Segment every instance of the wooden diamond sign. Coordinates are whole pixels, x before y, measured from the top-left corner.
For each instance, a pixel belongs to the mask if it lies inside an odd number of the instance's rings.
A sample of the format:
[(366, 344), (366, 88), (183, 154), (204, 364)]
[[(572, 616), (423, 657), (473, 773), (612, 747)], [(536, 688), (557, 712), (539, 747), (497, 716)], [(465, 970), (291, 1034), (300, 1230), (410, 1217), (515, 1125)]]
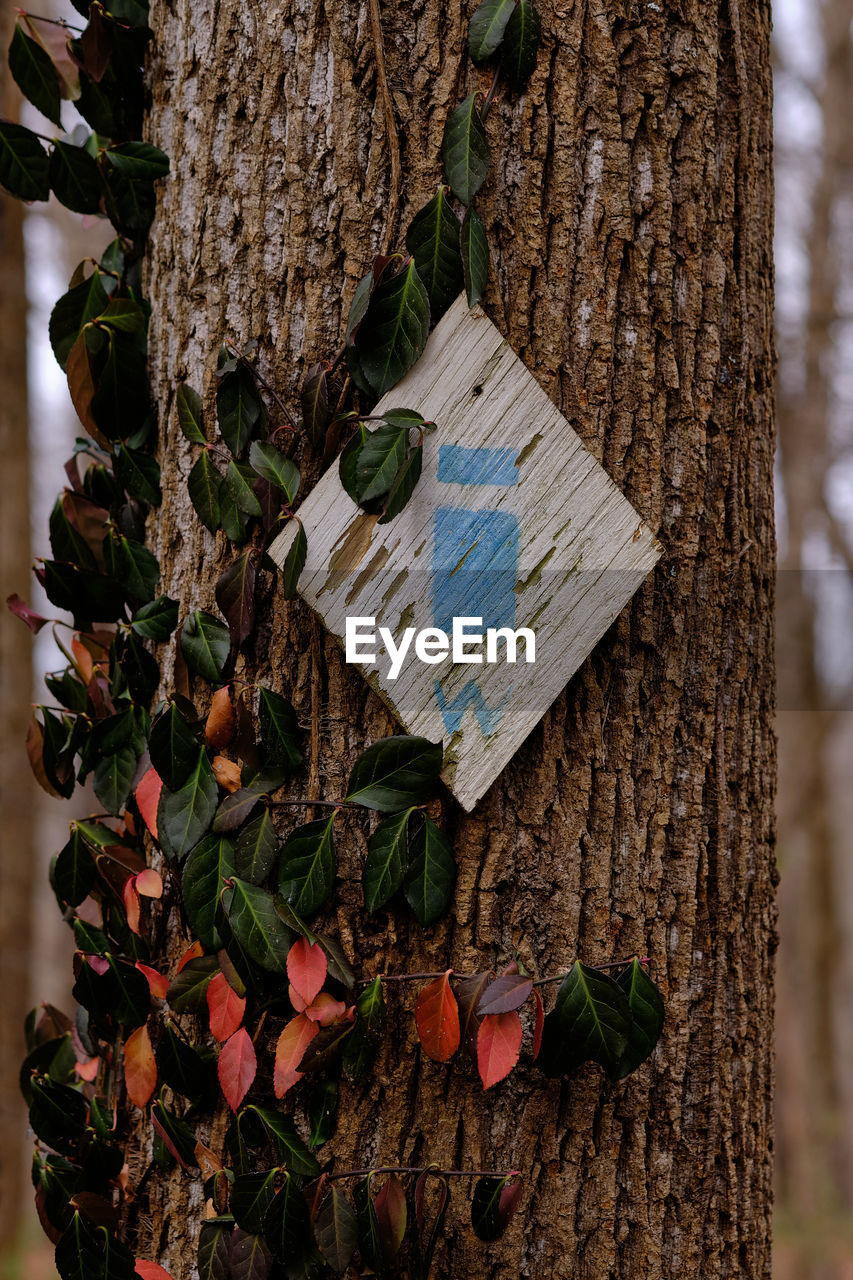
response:
[[(651, 570), (662, 551), (659, 543), (484, 313), (460, 297), (437, 325), (419, 361), (372, 413), (406, 406), (438, 424), (424, 439), (422, 476), (407, 507), (387, 525), (359, 509), (343, 489), (336, 466), (329, 470), (298, 511), (308, 538), (307, 560), (298, 593), (315, 610), (407, 732), (445, 744), (444, 779), (465, 809), (472, 809)], [(272, 557), (282, 565), (296, 531), (294, 521), (271, 546)]]

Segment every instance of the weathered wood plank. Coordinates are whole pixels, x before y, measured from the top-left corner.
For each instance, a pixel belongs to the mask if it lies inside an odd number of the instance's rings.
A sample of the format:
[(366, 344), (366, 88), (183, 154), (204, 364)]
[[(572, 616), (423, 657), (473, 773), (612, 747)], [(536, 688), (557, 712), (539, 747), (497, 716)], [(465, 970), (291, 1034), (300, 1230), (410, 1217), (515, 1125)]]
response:
[[(425, 441), (422, 477), (407, 508), (387, 526), (361, 511), (343, 490), (335, 467), (322, 479), (299, 510), (308, 537), (308, 557), (298, 591), (340, 641), (344, 637), (347, 617), (372, 617), (399, 638), (405, 627), (451, 629), (453, 615), (481, 616), (485, 627), (532, 628), (536, 638), (536, 661), (474, 665), (453, 662), (450, 656), (430, 666), (410, 653), (397, 679), (389, 679), (390, 657), (378, 646), (376, 665), (357, 664), (407, 731), (445, 742), (445, 781), (466, 809), (472, 809), (657, 562), (660, 545), (482, 310), (468, 308), (462, 295), (439, 323), (417, 365), (380, 403), (373, 413), (399, 406), (415, 409), (438, 425)], [(272, 558), (282, 565), (295, 532), (287, 528), (271, 547)]]

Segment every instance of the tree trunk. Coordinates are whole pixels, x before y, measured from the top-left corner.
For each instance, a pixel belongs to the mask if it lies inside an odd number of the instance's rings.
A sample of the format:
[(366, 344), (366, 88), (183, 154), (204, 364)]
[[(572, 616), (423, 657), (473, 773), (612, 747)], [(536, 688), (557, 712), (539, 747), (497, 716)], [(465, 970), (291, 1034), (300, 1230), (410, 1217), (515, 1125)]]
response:
[[(528, 92), (498, 101), (487, 119), (495, 166), (479, 202), (495, 255), (486, 309), (666, 547), (662, 562), (471, 817), (443, 801), (460, 871), (452, 916), (426, 932), (402, 919), (364, 916), (359, 881), (366, 840), (349, 819), (331, 929), (361, 971), (486, 968), (517, 953), (541, 974), (643, 953), (667, 996), (667, 1028), (653, 1060), (623, 1085), (607, 1085), (596, 1067), (558, 1083), (525, 1066), (487, 1096), (469, 1071), (427, 1062), (415, 1046), (411, 993), (391, 996), (389, 1042), (363, 1090), (344, 1089), (332, 1148), (340, 1168), (396, 1162), (522, 1170), (526, 1195), (507, 1237), (490, 1247), (472, 1237), (465, 1194), (456, 1190), (434, 1274), (485, 1277), (768, 1277), (770, 1264), (773, 892), (773, 693), (772, 318), (769, 13), (766, 3), (638, 5), (542, 0), (543, 48)], [(213, 607), (213, 584), (231, 553), (198, 524), (185, 493), (191, 454), (176, 428), (175, 387), (185, 377), (212, 403), (216, 347), (223, 338), (259, 340), (261, 371), (290, 404), (308, 364), (337, 350), (353, 288), (382, 244), (394, 195), (369, 5), (355, 0), (287, 0), (274, 8), (154, 2), (149, 137), (173, 159), (153, 231), (148, 271), (154, 392), (161, 406), (164, 501), (153, 535), (167, 590), (186, 606)], [(386, 711), (299, 602), (288, 605), (273, 574), (266, 571), (245, 670), (290, 695), (310, 736), (310, 794), (338, 798), (357, 751), (394, 728)], [(489, 83), (466, 59), (467, 7), (435, 1), (386, 4), (381, 8), (388, 76), (402, 151), (402, 223), (435, 192), (445, 117), (464, 95)], [(201, 1189), (176, 1173), (165, 1182), (151, 1175), (136, 1215), (141, 1256), (159, 1256), (177, 1280), (191, 1276)]]

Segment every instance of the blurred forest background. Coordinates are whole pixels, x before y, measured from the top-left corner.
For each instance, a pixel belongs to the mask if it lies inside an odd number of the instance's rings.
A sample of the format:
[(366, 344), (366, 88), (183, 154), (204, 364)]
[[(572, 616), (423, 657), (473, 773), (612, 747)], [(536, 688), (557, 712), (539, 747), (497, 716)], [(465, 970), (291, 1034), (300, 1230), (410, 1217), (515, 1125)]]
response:
[[(778, 575), (780, 948), (778, 959), (776, 1280), (853, 1280), (853, 958), (853, 643), (853, 332), (853, 0), (776, 0), (777, 341), (779, 351), (777, 501), (780, 558)], [(65, 841), (72, 805), (49, 798), (32, 782), (23, 746), (32, 699), (41, 700), (40, 672), (60, 664), (49, 630), (36, 639), (4, 609), (0, 617), (0, 830), (0, 982), (0, 1280), (45, 1280), (54, 1276), (52, 1253), (35, 1220), (27, 1174), (29, 1147), (17, 1081), (25, 1013), (37, 999), (69, 1006), (70, 938), (60, 926), (47, 882), (48, 862)], [(41, 607), (27, 567), (34, 556), (48, 553), (47, 520), (76, 431), (65, 382), (47, 341), (48, 314), (82, 257), (97, 253), (97, 230), (53, 202), (26, 210), (0, 193), (0, 592), (18, 592)], [(0, 71), (0, 115), (17, 119), (20, 101), (3, 55)], [(0, 18), (0, 47), (7, 49), (15, 16), (10, 4)], [(39, 12), (72, 18), (60, 0), (40, 0)], [(25, 109), (22, 120), (38, 130), (41, 118)]]

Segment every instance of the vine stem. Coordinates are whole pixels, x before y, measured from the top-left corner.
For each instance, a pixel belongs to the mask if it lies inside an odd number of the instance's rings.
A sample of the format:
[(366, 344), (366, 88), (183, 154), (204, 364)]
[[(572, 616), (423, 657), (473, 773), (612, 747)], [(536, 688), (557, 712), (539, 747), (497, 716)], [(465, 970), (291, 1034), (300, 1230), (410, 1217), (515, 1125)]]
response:
[(337, 810), (344, 809), (355, 809), (360, 807), (354, 804), (342, 801), (332, 801), (306, 798), (300, 799), (274, 800), (270, 802), (270, 807), (276, 808), (281, 807), (312, 807), (316, 806), (330, 808)]
[(37, 21), (59, 26), (69, 31), (80, 33), (84, 30), (78, 26), (69, 23), (63, 20), (47, 17), (43, 15), (33, 13), (27, 10), (16, 8), (15, 11), (19, 16), (28, 18)]
[(427, 1166), (386, 1166), (326, 1173), (327, 1180), (363, 1177), (373, 1174), (421, 1174), (429, 1172), (436, 1176), (466, 1178), (493, 1177), (509, 1178), (521, 1176), (519, 1170), (470, 1170), (442, 1169), (434, 1165)]
[(497, 67), (494, 72), (493, 79), (483, 104), (483, 108), (481, 114), (481, 120), (485, 122), (486, 117), (491, 106), (494, 100), (498, 85), (500, 71)]
[(369, 0), (369, 10), (374, 44), (378, 83), (382, 102), (390, 156), (391, 171), (387, 218), (382, 244), (382, 253), (386, 255), (393, 240), (400, 203), (402, 169), (399, 136), (393, 102), (388, 84), (379, 0)]
[[(384, 974), (376, 975), (372, 978), (360, 980), (359, 985), (366, 986), (375, 981), (375, 977), (379, 975), (381, 982), (407, 982), (429, 980), (441, 977), (448, 971), (443, 971), (396, 974)], [(599, 970), (604, 970), (623, 967), (632, 963), (634, 956), (627, 958), (589, 967)], [(534, 987), (560, 981), (566, 977), (568, 973), (560, 973), (551, 976), (535, 979), (533, 983)], [(449, 975), (450, 979), (462, 980), (471, 975), (467, 975), (451, 971)], [(640, 964), (647, 965), (651, 963), (651, 957), (644, 957), (639, 960)]]
[(293, 432), (297, 432), (298, 428), (290, 410), (258, 368), (248, 360), (229, 342), (231, 350), (238, 362), (245, 368), (267, 392), (286, 418), (289, 429)]

